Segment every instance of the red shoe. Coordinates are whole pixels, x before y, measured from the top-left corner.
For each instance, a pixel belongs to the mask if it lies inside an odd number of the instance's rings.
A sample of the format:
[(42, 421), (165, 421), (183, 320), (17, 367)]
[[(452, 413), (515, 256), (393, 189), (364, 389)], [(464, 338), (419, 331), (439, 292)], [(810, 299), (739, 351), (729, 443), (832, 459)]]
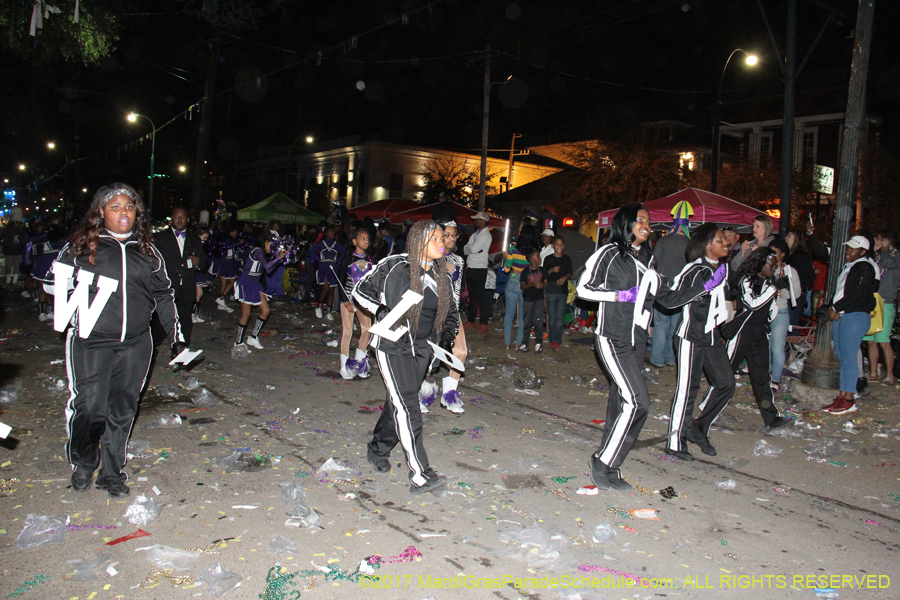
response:
[(857, 407), (853, 401), (842, 397), (842, 402), (833, 407), (829, 409), (825, 409), (828, 413), (835, 415), (841, 415), (846, 414), (857, 411)]
[(830, 404), (822, 408), (823, 411), (829, 412), (838, 405), (844, 400), (842, 396), (837, 396)]
[(489, 330), (489, 326), (485, 324), (483, 324), (478, 327), (477, 332), (478, 334), (487, 333)]
[(474, 322), (471, 322), (467, 321), (464, 326), (464, 329), (474, 329), (476, 326)]
[(560, 349), (560, 344), (556, 342), (551, 342), (550, 344), (550, 348), (554, 351), (558, 351), (559, 347)]

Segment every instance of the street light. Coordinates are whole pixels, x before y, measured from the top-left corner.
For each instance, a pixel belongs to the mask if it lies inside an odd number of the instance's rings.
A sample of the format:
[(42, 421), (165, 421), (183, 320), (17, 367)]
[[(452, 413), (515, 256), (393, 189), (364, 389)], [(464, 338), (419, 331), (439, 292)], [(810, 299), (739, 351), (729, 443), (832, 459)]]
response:
[(187, 167), (184, 165), (180, 165), (179, 167), (179, 171), (182, 173), (184, 173), (187, 171)]
[(149, 193), (148, 211), (152, 219), (153, 207), (153, 180), (155, 176), (154, 164), (155, 162), (155, 142), (156, 128), (154, 122), (149, 117), (132, 112), (127, 116), (127, 120), (131, 122), (136, 122), (138, 118), (143, 118), (150, 122), (152, 129), (151, 154), (150, 174)]
[(739, 48), (733, 51), (729, 56), (722, 71), (718, 85), (715, 105), (714, 108), (714, 123), (712, 143), (712, 166), (710, 192), (717, 193), (717, 187), (720, 147), (720, 119), (722, 90), (725, 74), (728, 66), (732, 58), (736, 53), (740, 52), (746, 55), (745, 63), (749, 66), (754, 67), (758, 62), (758, 57)]
[(47, 144), (47, 148), (51, 150), (55, 149), (56, 148), (56, 144), (53, 142), (48, 142)]

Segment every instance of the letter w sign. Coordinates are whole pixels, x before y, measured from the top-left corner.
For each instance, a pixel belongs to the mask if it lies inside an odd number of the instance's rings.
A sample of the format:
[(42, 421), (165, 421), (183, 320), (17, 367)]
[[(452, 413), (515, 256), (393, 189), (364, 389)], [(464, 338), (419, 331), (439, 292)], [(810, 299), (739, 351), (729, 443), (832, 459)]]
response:
[(118, 289), (119, 281), (99, 275), (97, 281), (98, 291), (92, 304), (89, 298), (89, 288), (96, 275), (81, 268), (76, 276), (77, 284), (68, 299), (66, 293), (74, 273), (74, 266), (56, 262), (53, 266), (55, 295), (54, 296), (54, 330), (62, 332), (77, 312), (78, 335), (82, 338), (87, 338), (90, 334), (112, 294)]

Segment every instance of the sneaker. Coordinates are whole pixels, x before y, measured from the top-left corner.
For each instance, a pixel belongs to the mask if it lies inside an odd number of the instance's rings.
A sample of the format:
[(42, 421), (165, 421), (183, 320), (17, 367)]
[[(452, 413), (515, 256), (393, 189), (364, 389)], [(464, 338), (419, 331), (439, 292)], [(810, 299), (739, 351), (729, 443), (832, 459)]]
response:
[(539, 343), (535, 345), (534, 352), (538, 354), (542, 353), (542, 345), (543, 344)]
[(463, 414), (464, 412), (463, 404), (457, 390), (451, 390), (443, 394), (440, 402), (441, 406), (447, 409), (454, 414)]
[(217, 303), (217, 307), (218, 309), (229, 313), (233, 313), (234, 311), (235, 310), (222, 303)]
[(619, 491), (626, 491), (632, 489), (632, 485), (621, 477), (621, 473), (619, 469), (615, 468), (609, 468), (607, 474), (610, 488)]
[(340, 370), (341, 377), (346, 380), (350, 380), (354, 379), (354, 371), (356, 367), (356, 362), (352, 359), (348, 359), (345, 364)]
[(475, 329), (476, 326), (474, 322), (467, 321), (464, 326), (463, 328), (466, 329)]
[(315, 310), (315, 316), (320, 319), (323, 318), (323, 313), (321, 308), (320, 307), (316, 307)]
[(205, 323), (205, 319), (197, 313), (193, 313), (191, 319), (192, 317), (192, 323), (196, 324), (199, 323)]
[(426, 483), (420, 486), (410, 484), (410, 492), (413, 494), (421, 494), (441, 488), (446, 484), (446, 478), (430, 468), (423, 474), (426, 479)]
[(26, 290), (21, 293), (21, 297), (26, 298), (30, 297), (31, 296), (30, 292)]
[(124, 481), (117, 480), (107, 483), (97, 483), (96, 487), (102, 490), (106, 490), (110, 497), (120, 497), (130, 495), (130, 490)]
[(83, 492), (89, 490), (93, 481), (93, 470), (84, 467), (76, 466), (71, 478), (71, 484), (74, 491), (79, 492)]
[(664, 451), (665, 454), (687, 462), (695, 460), (695, 457), (688, 451), (684, 450), (678, 451), (667, 448)]
[(794, 421), (779, 416), (774, 419), (765, 429), (766, 434), (774, 431), (791, 427), (794, 425)]
[(703, 453), (710, 456), (716, 456), (717, 452), (715, 448), (711, 444), (706, 436), (695, 423), (691, 423), (686, 434), (687, 441), (698, 446)]
[(560, 344), (556, 342), (551, 342), (550, 345), (551, 350), (556, 351), (558, 351), (560, 347)]
[(609, 475), (609, 467), (603, 463), (596, 455), (590, 455), (589, 464), (591, 471), (590, 477), (593, 484), (600, 490), (607, 490), (610, 488)]
[(487, 333), (489, 331), (489, 327), (487, 324), (483, 324), (478, 327), (477, 332), (479, 334)]
[(842, 396), (837, 396), (831, 403), (824, 407), (822, 407), (823, 412), (824, 411), (829, 412), (836, 406), (842, 402), (843, 398)]
[(521, 344), (517, 349), (518, 352), (525, 353), (528, 351), (528, 347), (527, 344)]
[(257, 337), (256, 337), (251, 336), (247, 338), (246, 344), (260, 350), (264, 349), (263, 348)]
[(428, 406), (424, 404), (424, 403), (420, 401), (420, 409), (421, 413), (425, 414), (430, 412), (429, 411)]
[(38, 319), (42, 322), (46, 321), (47, 319), (51, 317), (49, 315), (45, 313), (40, 313)]
[(333, 322), (334, 320), (333, 316), (332, 311), (327, 311), (329, 312), (325, 313), (325, 317), (328, 321)]
[(823, 409), (831, 414), (836, 415), (841, 415), (846, 414), (857, 411), (857, 407), (855, 403), (846, 399), (842, 399), (843, 401), (830, 409)]
[(220, 296), (215, 301), (217, 305), (222, 306), (226, 306), (226, 301), (224, 297)]
[(357, 376), (361, 378), (367, 378), (371, 376), (369, 360), (368, 356), (366, 356), (361, 359), (357, 361)]
[(378, 473), (386, 473), (390, 472), (392, 467), (388, 458), (386, 457), (379, 457), (368, 453), (367, 458), (368, 462), (373, 465), (374, 469)]

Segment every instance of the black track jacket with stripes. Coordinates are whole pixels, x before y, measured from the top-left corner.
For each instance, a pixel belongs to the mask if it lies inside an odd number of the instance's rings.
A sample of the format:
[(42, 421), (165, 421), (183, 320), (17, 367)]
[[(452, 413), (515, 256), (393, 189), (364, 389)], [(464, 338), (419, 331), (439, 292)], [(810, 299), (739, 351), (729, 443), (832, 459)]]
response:
[[(621, 255), (618, 246), (611, 243), (603, 246), (589, 258), (576, 286), (577, 295), (584, 300), (599, 302), (596, 333), (611, 340), (635, 344), (646, 340), (651, 311), (654, 300), (667, 308), (674, 309), (707, 293), (701, 281), (697, 286), (678, 290), (669, 289), (667, 279), (654, 270), (655, 260), (645, 247)], [(641, 303), (618, 303), (616, 295), (618, 291), (628, 290), (637, 286), (650, 286)], [(658, 286), (654, 294), (652, 284)]]
[[(680, 320), (675, 332), (678, 336), (693, 343), (708, 346), (712, 345), (721, 337), (718, 328), (727, 318), (726, 306), (728, 290), (728, 277), (726, 273), (725, 281), (710, 293), (683, 306)], [(710, 280), (719, 265), (711, 262), (703, 256), (686, 265), (676, 277), (672, 285), (673, 289), (695, 288), (698, 284), (702, 286), (706, 281)]]
[[(98, 292), (98, 275), (119, 282), (103, 308), (89, 338), (109, 338), (123, 340), (142, 334), (148, 330), (152, 314), (156, 311), (172, 343), (184, 341), (178, 319), (171, 282), (166, 272), (164, 260), (156, 248), (152, 246), (153, 256), (140, 253), (138, 242), (132, 237), (122, 242), (105, 233), (100, 235), (95, 257), (95, 265), (90, 265), (87, 254), (75, 258), (73, 249), (67, 244), (61, 251), (52, 269), (59, 263), (74, 267), (74, 279), (69, 282), (69, 293), (76, 286), (79, 270), (95, 274), (89, 289), (89, 300), (92, 305)], [(77, 326), (78, 312), (72, 316), (72, 324)], [(66, 292), (56, 288), (57, 294)]]

